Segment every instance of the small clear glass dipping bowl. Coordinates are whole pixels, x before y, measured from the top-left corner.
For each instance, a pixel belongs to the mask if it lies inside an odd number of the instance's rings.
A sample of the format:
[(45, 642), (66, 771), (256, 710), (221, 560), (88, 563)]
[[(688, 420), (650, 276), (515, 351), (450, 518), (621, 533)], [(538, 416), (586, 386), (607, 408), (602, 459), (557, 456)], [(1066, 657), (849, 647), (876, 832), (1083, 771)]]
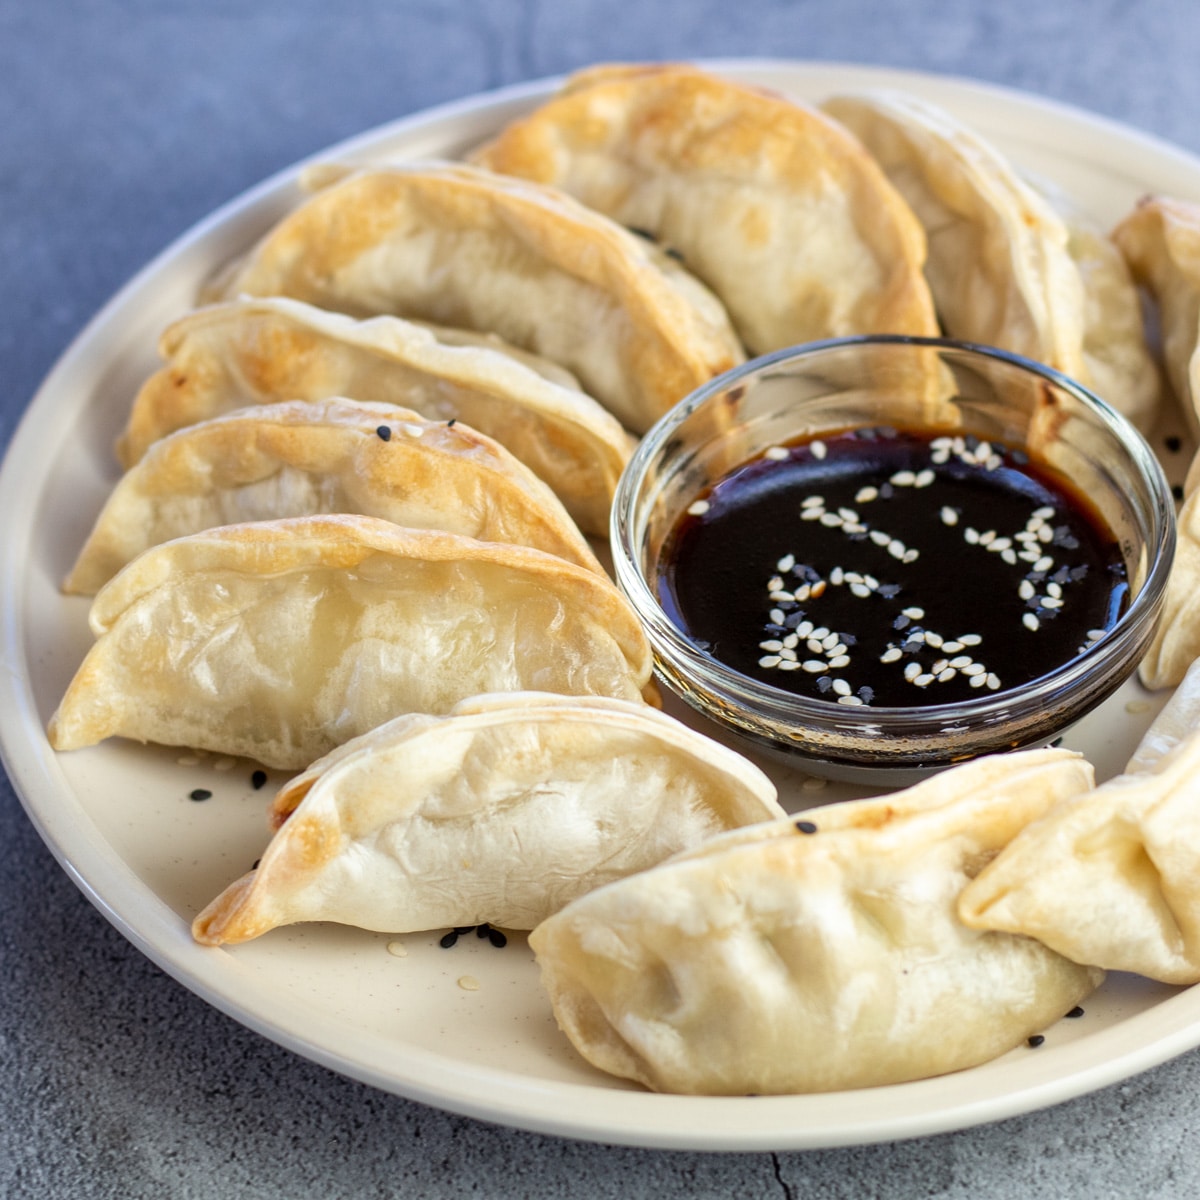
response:
[[(1175, 543), (1174, 507), (1168, 483), (1146, 442), (1128, 422), (1088, 390), (1050, 368), (1000, 350), (937, 339), (873, 336), (813, 343), (763, 356), (722, 375), (687, 397), (648, 432), (622, 475), (613, 504), (611, 540), (617, 582), (632, 603), (650, 639), (659, 676), (680, 697), (757, 748), (787, 759), (811, 774), (892, 787), (981, 754), (1046, 744), (1110, 695), (1136, 668), (1157, 627)], [(664, 542), (686, 508), (710, 485), (770, 447), (845, 429), (881, 425), (969, 434), (1017, 448), (1090, 499), (1119, 542), (1132, 590), (1129, 606), (1114, 628), (1078, 656), (1028, 684), (991, 692), (966, 702), (915, 707), (853, 707), (797, 695), (744, 676), (698, 648), (665, 614), (655, 590)]]

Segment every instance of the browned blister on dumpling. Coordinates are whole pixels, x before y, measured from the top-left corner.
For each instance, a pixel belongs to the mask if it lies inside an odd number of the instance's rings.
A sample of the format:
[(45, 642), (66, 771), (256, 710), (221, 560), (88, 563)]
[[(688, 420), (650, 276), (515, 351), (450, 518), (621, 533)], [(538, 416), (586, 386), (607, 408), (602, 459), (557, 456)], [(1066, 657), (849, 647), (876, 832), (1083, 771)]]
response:
[(116, 448), (123, 467), (132, 467), (154, 441), (178, 429), (242, 407), (297, 400), (317, 401), (340, 396), (410, 408), (430, 420), (461, 421), (500, 443), (549, 485), (586, 533), (606, 535), (611, 498), (633, 443), (614, 417), (582, 391), (569, 373), (492, 337), (424, 326), (387, 315), (361, 321), (280, 296), (211, 305), (174, 322), (161, 336), (159, 350), (167, 364), (142, 386)]
[(650, 866), (719, 832), (784, 815), (769, 779), (746, 759), (643, 704), (606, 699), (518, 693), (471, 698), (442, 717), (402, 717), (343, 746), (284, 787), (274, 802), (278, 831), (254, 871), (233, 884), (198, 916), (192, 930), (207, 944), (242, 942), (281, 925), (324, 919), (380, 931), (401, 932), (486, 923), (527, 930), (582, 893)]
[(463, 424), (428, 421), (406, 408), (333, 399), (316, 402), (295, 401), (238, 410), (183, 429), (155, 443), (118, 483), (104, 507), (64, 587), (69, 592), (93, 593), (132, 559), (153, 545), (220, 525), (337, 512), (361, 513), (411, 527), (444, 530), (483, 540), (532, 546), (593, 570), (602, 570), (589, 546), (551, 490), (500, 445)]
[(540, 925), (530, 936), (560, 1027), (592, 1065), (660, 1091), (729, 1095), (842, 1090), (918, 1079), (976, 1065), (1009, 1050), (1059, 1018), (1097, 985), (1103, 973), (1077, 965), (1030, 938), (971, 930), (958, 919), (955, 905), (964, 885), (1025, 825), (1061, 799), (1090, 789), (1092, 769), (1081, 757), (1062, 750), (1036, 750), (976, 760), (894, 795), (809, 810), (792, 820), (753, 826), (717, 837), (656, 867), (585, 895)]
[(1036, 939), (1076, 961), (1139, 974), (1174, 985), (1200, 982), (1200, 667), (1196, 665), (1150, 730), (1124, 773), (1091, 792), (1064, 800), (1025, 830), (963, 891), (959, 906), (962, 919), (977, 929), (1006, 931)]
[(826, 337), (871, 333), (900, 333), (935, 336), (939, 329), (922, 271), (926, 239), (908, 206), (859, 144), (825, 115), (778, 94), (743, 85), (685, 64), (607, 65), (573, 75), (559, 95), (509, 126), (472, 156), (489, 168), (563, 189), (590, 206), (680, 252), (687, 266), (721, 297), (745, 345), (757, 354)]
[(701, 383), (741, 361), (745, 355), (720, 304), (708, 290), (667, 255), (559, 191), (462, 164), (426, 162), (339, 174), (278, 224), (221, 283), (224, 297), (279, 294), (358, 316), (387, 313), (492, 333), (565, 367), (628, 428), (639, 433)]
[(651, 677), (650, 651), (636, 617), (614, 585), (601, 575), (540, 551), (434, 531), (406, 529), (370, 516), (335, 515), (231, 525), (167, 542), (144, 552), (98, 593), (89, 618), (96, 639), (49, 725), (51, 745), (62, 751), (91, 745), (112, 736), (247, 756), (273, 767), (300, 769), (342, 743), (406, 712), (444, 713), (464, 697), (487, 691), (537, 690), (638, 699)]
[(822, 107), (862, 140), (912, 207), (925, 228), (929, 244), (926, 271), (941, 322), (950, 337), (1004, 348), (1051, 366), (1099, 392), (1108, 403), (1145, 429), (1152, 423), (1159, 402), (1159, 377), (1146, 343), (1137, 291), (1115, 247), (1072, 206), (1032, 184), (990, 143), (940, 107), (902, 92), (883, 89), (831, 98)]

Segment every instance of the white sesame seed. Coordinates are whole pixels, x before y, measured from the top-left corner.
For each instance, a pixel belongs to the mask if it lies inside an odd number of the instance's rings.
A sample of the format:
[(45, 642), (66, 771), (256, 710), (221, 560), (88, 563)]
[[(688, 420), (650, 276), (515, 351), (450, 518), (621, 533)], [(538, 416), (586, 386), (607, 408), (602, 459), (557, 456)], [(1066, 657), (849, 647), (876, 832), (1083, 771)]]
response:
[(903, 653), (898, 647), (890, 646), (880, 658), (879, 662), (888, 663), (896, 661), (902, 657)]
[(997, 535), (995, 530), (989, 530), (979, 536), (979, 544), (986, 546), (989, 546), (995, 539)]
[(798, 638), (806, 638), (813, 632), (813, 624), (809, 621), (804, 621), (796, 628), (795, 632)]
[(963, 674), (971, 677), (975, 677), (979, 676), (986, 677), (987, 670), (984, 665), (977, 663), (971, 663), (960, 668)]
[(1001, 682), (998, 676), (993, 673), (989, 673), (986, 677), (986, 684), (989, 690), (996, 690), (1000, 688)]
[(421, 438), (425, 431), (423, 427), (410, 423), (404, 423), (401, 427), (408, 436), (415, 438)]
[(864, 584), (858, 583), (851, 585), (850, 591), (857, 597), (862, 598), (867, 598), (872, 594), (872, 590)]
[(794, 632), (787, 635), (782, 641), (782, 647), (789, 649), (793, 649), (798, 645), (799, 639), (798, 635)]
[(858, 534), (867, 532), (867, 526), (857, 522), (852, 523), (847, 522), (844, 526), (844, 531), (848, 534)]
[(940, 648), (943, 644), (943, 638), (938, 634), (932, 631), (925, 631), (924, 640), (926, 644), (934, 648)]
[(806, 672), (815, 674), (824, 672), (828, 670), (828, 665), (823, 661), (814, 659), (810, 659), (802, 663), (802, 667)]
[(779, 664), (779, 669), (785, 671), (793, 671), (800, 668), (800, 663), (793, 658), (782, 660)]
[(922, 673), (919, 663), (911, 662), (906, 665), (904, 672), (904, 678), (909, 681), (913, 681), (916, 677)]
[(880, 530), (872, 530), (868, 535), (875, 544), (882, 546), (888, 545), (891, 540), (890, 535)]
[(894, 473), (890, 478), (890, 482), (897, 486), (910, 486), (915, 482), (916, 476), (912, 471), (905, 470)]
[(1018, 557), (1023, 561), (1032, 563), (1038, 561), (1041, 556), (1039, 549), (1033, 548), (1029, 548), (1021, 551)]
[(992, 454), (987, 460), (985, 466), (988, 471), (994, 471), (1002, 465), (1002, 458), (996, 454)]
[(904, 553), (902, 560), (905, 563), (910, 563), (916, 561), (919, 557), (919, 551), (914, 548), (909, 548)]
[(977, 544), (980, 540), (980, 536), (977, 530), (971, 527), (967, 527), (964, 531), (964, 540), (970, 544)]
[(1033, 516), (1046, 521), (1055, 515), (1055, 509), (1051, 506), (1044, 506), (1034, 511)]
[(807, 497), (803, 500), (801, 505), (802, 509), (819, 508), (824, 508), (824, 497), (814, 494)]
[(983, 687), (987, 681), (987, 675), (981, 672), (972, 676), (969, 681), (970, 687), (975, 688)]
[(823, 516), (825, 509), (813, 506), (802, 510), (800, 515), (802, 520), (809, 521), (819, 520)]
[(798, 657), (794, 649), (783, 647), (779, 652), (782, 659), (792, 662), (796, 662)]
[(829, 663), (830, 667), (834, 669), (844, 668), (850, 664), (850, 656), (843, 654), (830, 658)]
[(688, 514), (698, 516), (703, 515), (709, 511), (710, 505), (708, 501), (701, 499), (693, 502), (687, 509)]
[(919, 472), (914, 479), (914, 486), (918, 488), (923, 488), (932, 484), (936, 478), (935, 473), (932, 469), (926, 468)]
[(758, 644), (760, 649), (772, 652), (777, 652), (782, 648), (782, 644), (779, 640), (773, 639), (769, 639)]
[(869, 574), (862, 576), (862, 582), (866, 584), (870, 589), (875, 590), (879, 588), (879, 582), (876, 578)]
[(784, 613), (779, 608), (774, 608), (769, 611), (768, 617), (771, 623), (775, 625), (783, 625), (785, 618)]
[(811, 637), (819, 641), (820, 641), (829, 636), (831, 631), (828, 627), (820, 626), (812, 631)]
[(1004, 562), (1010, 565), (1016, 565), (1017, 561), (1017, 554), (1011, 549), (1006, 549), (1001, 552), (1001, 557)]
[(795, 600), (794, 594), (785, 590), (780, 589), (770, 592), (769, 599), (774, 602), (791, 602)]
[(1087, 634), (1089, 641), (1095, 641), (1100, 639), (1105, 636), (1106, 631), (1103, 629), (1096, 628), (1088, 631)]
[(973, 661), (969, 656), (960, 655), (950, 660), (948, 665), (956, 669), (963, 669), (972, 665)]
[(844, 679), (835, 679), (832, 685), (834, 691), (841, 696), (850, 695), (852, 690), (850, 684)]
[(810, 445), (812, 456), (822, 461), (826, 456), (827, 452), (827, 448), (824, 442), (819, 440), (814, 440)]
[(866, 486), (858, 490), (855, 496), (856, 503), (867, 503), (874, 500), (878, 497), (878, 489), (872, 486)]
[(923, 673), (916, 676), (912, 681), (917, 687), (925, 687), (934, 681), (935, 677), (929, 673)]
[(824, 647), (820, 639), (811, 636), (806, 642), (806, 646), (809, 651), (815, 654), (822, 654), (824, 651)]
[(992, 448), (989, 442), (985, 441), (981, 441), (976, 447), (975, 452), (976, 457), (982, 461), (992, 455)]
[(787, 554), (776, 563), (776, 569), (781, 572), (789, 572), (795, 565), (796, 560), (794, 554)]
[(903, 559), (906, 549), (903, 543), (897, 539), (893, 539), (888, 542), (887, 549), (888, 553), (893, 557), (897, 559)]
[(839, 526), (843, 524), (843, 519), (839, 514), (826, 511), (821, 514), (820, 519), (821, 523), (826, 526), (831, 528)]
[(1038, 529), (1037, 534), (1039, 541), (1043, 543), (1048, 543), (1053, 540), (1054, 533), (1053, 529), (1047, 525), (1043, 525)]
[(979, 645), (982, 640), (981, 636), (976, 634), (961, 634), (957, 639), (963, 646), (970, 646)]
[(917, 620), (922, 619), (925, 615), (925, 610), (917, 606), (909, 606), (902, 610), (903, 615), (908, 617), (913, 620)]
[(947, 682), (953, 679), (958, 674), (955, 668), (947, 667), (936, 675), (937, 682)]
[(948, 526), (953, 526), (957, 524), (960, 516), (956, 510), (948, 506), (944, 506), (940, 512), (941, 519), (944, 524)]
[(1047, 609), (1057, 609), (1063, 607), (1064, 601), (1060, 598), (1050, 596), (1046, 596), (1041, 598), (1041, 605)]
[(821, 580), (811, 586), (811, 597), (817, 599), (821, 597), (826, 590), (826, 581)]
[(858, 513), (851, 509), (843, 507), (838, 509), (838, 513), (846, 523), (854, 523), (858, 521)]
[(931, 672), (936, 675), (948, 667), (949, 663), (948, 659), (942, 658), (934, 662), (930, 669)]
[(1032, 631), (1036, 631), (1039, 627), (1039, 621), (1036, 615), (1030, 612), (1026, 612), (1022, 618), (1022, 622), (1026, 628)]
[(844, 574), (843, 569), (839, 566), (835, 566), (831, 571), (829, 577), (829, 582), (835, 586), (841, 586), (844, 581)]
[(838, 703), (847, 706), (859, 706), (863, 705), (863, 701), (859, 697), (851, 695), (843, 695), (838, 698)]
[(930, 457), (932, 462), (936, 465), (940, 465), (944, 464), (949, 460), (950, 454), (948, 449), (939, 448), (933, 450)]
[(780, 664), (781, 660), (780, 656), (776, 655), (768, 655), (761, 657), (758, 661), (758, 665), (763, 668), (772, 668), (776, 667)]
[(781, 461), (787, 458), (789, 452), (785, 447), (779, 446), (770, 446), (764, 453), (764, 458), (775, 461)]
[(836, 632), (832, 632), (822, 640), (823, 649), (830, 650), (840, 642), (840, 637)]
[(1053, 582), (1048, 583), (1046, 590), (1051, 597), (1058, 598), (1062, 597), (1062, 588), (1060, 584)]
[(1034, 571), (1048, 571), (1053, 566), (1054, 562), (1053, 558), (1049, 555), (1038, 558), (1034, 565)]
[(837, 644), (830, 649), (829, 654), (831, 658), (846, 654), (848, 652), (848, 648), (844, 642), (839, 641)]
[(998, 553), (1011, 547), (1012, 543), (1010, 538), (1005, 537), (996, 537), (989, 545), (989, 551)]
[(1036, 590), (1031, 582), (1027, 578), (1021, 582), (1018, 588), (1018, 596), (1023, 600), (1029, 600), (1033, 598)]
[(945, 434), (932, 440), (930, 444), (932, 449), (950, 449), (953, 445), (953, 439)]

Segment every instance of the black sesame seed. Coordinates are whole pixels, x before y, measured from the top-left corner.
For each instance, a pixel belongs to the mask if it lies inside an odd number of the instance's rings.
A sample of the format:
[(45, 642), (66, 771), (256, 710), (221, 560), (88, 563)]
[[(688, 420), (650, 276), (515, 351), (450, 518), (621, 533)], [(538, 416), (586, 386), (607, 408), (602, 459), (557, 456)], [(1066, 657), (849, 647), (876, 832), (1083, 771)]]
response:
[(1040, 1047), (1045, 1041), (1045, 1036), (1038, 1034), (1030, 1036), (1027, 1040), (1027, 1043), (1030, 1047), (1035, 1048)]
[(385, 425), (379, 425), (376, 430), (377, 436), (382, 440), (386, 442), (390, 440), (392, 433), (391, 428)]
[(800, 832), (806, 834), (813, 834), (817, 833), (818, 829), (817, 825), (811, 821), (804, 819), (797, 819), (794, 823), (796, 829)]
[(911, 619), (907, 616), (903, 614), (899, 614), (892, 623), (892, 627), (897, 630), (903, 630), (911, 623)]
[(489, 928), (488, 934), (488, 938), (492, 946), (498, 948), (504, 948), (507, 944), (507, 937), (501, 930)]
[(447, 949), (452, 947), (456, 944), (459, 934), (453, 930), (444, 935), (439, 941), (440, 946)]
[(665, 252), (667, 256), (681, 263), (684, 263), (684, 258), (681, 252), (677, 249), (673, 247), (665, 247)]
[(858, 696), (863, 700), (864, 704), (869, 704), (873, 701), (875, 692), (873, 688), (868, 685), (864, 685), (858, 689)]
[(457, 423), (457, 418), (452, 418), (447, 421), (447, 428), (451, 428)]
[(1064, 1015), (1069, 1019), (1076, 1019), (1083, 1016), (1085, 1010), (1080, 1006), (1076, 1006)]
[(1177, 500), (1184, 500), (1184, 491), (1182, 486), (1178, 484), (1174, 484), (1171, 489), (1173, 498)]
[(646, 240), (653, 242), (655, 239), (653, 233), (643, 228), (634, 226), (627, 226), (630, 232)]
[(197, 788), (189, 793), (189, 798), (193, 801), (205, 801), (211, 798), (213, 793), (209, 789)]
[(1178, 453), (1182, 446), (1182, 440), (1177, 436), (1171, 435), (1164, 438), (1164, 444), (1169, 452), (1174, 453)]
[(477, 927), (476, 932), (478, 938), (483, 939), (487, 938), (490, 933), (490, 927), (486, 922)]
[(251, 781), (252, 787), (256, 790), (261, 789), (266, 783), (268, 778), (266, 772), (262, 770), (255, 770), (251, 777)]
[(1061, 736), (1052, 741), (1049, 745), (1053, 748), (1057, 748), (1061, 746), (1063, 742), (1063, 737)]
[(824, 693), (828, 692), (832, 688), (833, 680), (827, 675), (822, 675), (817, 679), (816, 684), (819, 692)]
[(261, 863), (261, 858), (256, 859), (252, 865), (251, 870), (257, 870)]

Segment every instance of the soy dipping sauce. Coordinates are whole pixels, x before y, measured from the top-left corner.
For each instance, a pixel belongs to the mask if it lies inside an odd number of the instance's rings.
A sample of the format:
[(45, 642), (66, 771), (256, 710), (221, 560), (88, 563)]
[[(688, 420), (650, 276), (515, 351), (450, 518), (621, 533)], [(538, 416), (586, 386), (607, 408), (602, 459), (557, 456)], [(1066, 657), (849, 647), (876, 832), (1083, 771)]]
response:
[(741, 674), (794, 693), (853, 706), (917, 707), (966, 701), (1034, 681), (1082, 653), (1115, 624), (1129, 603), (1129, 580), (1117, 540), (1087, 499), (1014, 448), (955, 432), (937, 435), (880, 426), (847, 431), (774, 447), (728, 474), (695, 500), (666, 539), (656, 587), (667, 614), (697, 646)]

